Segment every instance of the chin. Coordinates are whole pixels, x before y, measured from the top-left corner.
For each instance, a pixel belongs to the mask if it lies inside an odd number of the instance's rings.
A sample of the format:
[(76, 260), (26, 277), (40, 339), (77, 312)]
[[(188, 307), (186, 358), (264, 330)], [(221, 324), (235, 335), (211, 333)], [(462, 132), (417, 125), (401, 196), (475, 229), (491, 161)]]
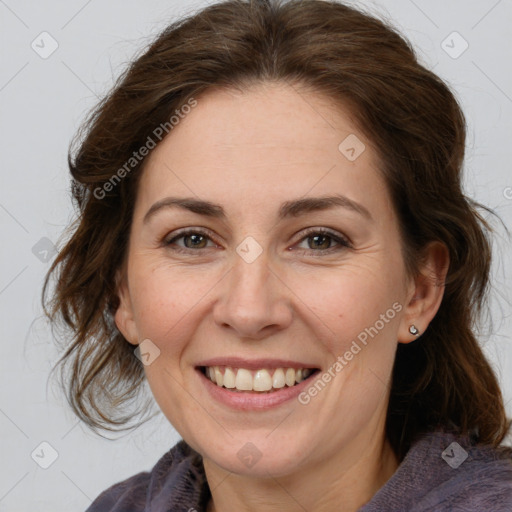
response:
[[(273, 441), (267, 437), (269, 432), (244, 436), (244, 440), (238, 439), (231, 439), (231, 443), (216, 447), (210, 443), (203, 451), (200, 446), (199, 449), (203, 456), (224, 470), (240, 475), (265, 478), (270, 476), (277, 477), (288, 475), (294, 472), (304, 463), (304, 458), (308, 455), (304, 454), (304, 447), (297, 444), (284, 445), (280, 442)], [(297, 455), (300, 454), (300, 460)]]

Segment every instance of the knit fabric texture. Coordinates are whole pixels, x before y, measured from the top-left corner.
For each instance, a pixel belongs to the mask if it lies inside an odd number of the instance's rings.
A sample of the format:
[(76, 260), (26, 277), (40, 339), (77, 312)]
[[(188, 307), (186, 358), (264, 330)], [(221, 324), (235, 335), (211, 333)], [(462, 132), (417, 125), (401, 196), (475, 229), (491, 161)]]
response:
[[(436, 431), (424, 434), (414, 442), (394, 474), (369, 501), (357, 512), (512, 512), (512, 458), (490, 446), (475, 444), (467, 437), (458, 437), (452, 432)], [(112, 486), (99, 495), (85, 512), (204, 512), (211, 495), (205, 475), (201, 456), (182, 440), (164, 455), (149, 472), (142, 472)]]

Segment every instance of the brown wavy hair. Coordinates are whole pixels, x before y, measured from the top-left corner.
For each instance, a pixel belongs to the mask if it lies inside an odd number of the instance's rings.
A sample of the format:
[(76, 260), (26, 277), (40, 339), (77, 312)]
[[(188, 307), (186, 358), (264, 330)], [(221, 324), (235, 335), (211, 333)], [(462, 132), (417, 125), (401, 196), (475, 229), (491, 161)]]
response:
[[(67, 334), (65, 351), (57, 364), (70, 406), (93, 429), (116, 431), (131, 428), (130, 423), (149, 407), (152, 398), (143, 395), (144, 369), (112, 319), (119, 302), (116, 292), (116, 273), (124, 261), (138, 181), (146, 159), (139, 160), (113, 187), (105, 185), (145, 143), (150, 135), (186, 103), (212, 88), (234, 87), (242, 90), (257, 82), (274, 81), (301, 85), (350, 107), (359, 128), (374, 145), (399, 219), (406, 268), (411, 275), (417, 274), (422, 251), (430, 241), (440, 241), (448, 248), (450, 261), (441, 308), (421, 337), (411, 344), (398, 344), (387, 416), (386, 433), (400, 461), (419, 434), (437, 428), (452, 429), (498, 448), (510, 428), (497, 378), (474, 336), (488, 292), (491, 254), (489, 236), (491, 229), (479, 211), (481, 206), (465, 196), (461, 187), (466, 131), (465, 119), (455, 95), (440, 78), (420, 64), (411, 45), (389, 22), (334, 1), (246, 1), (230, 0), (210, 6), (171, 24), (137, 57), (87, 119), (70, 147), (69, 166), (72, 177), (72, 193), (79, 217), (67, 232), (69, 236), (46, 276), (42, 297), (47, 316)], [(48, 299), (49, 277), (55, 277), (55, 287)]]

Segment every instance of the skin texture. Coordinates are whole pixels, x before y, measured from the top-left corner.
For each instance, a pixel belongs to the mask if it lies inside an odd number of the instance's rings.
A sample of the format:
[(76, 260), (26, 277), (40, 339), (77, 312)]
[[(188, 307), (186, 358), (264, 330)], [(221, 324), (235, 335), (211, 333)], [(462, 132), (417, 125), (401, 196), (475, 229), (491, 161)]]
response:
[[(354, 125), (348, 110), (319, 95), (285, 83), (258, 84), (244, 90), (211, 90), (197, 99), (199, 103), (149, 156), (140, 183), (132, 224), (126, 265), (119, 273), (120, 306), (115, 317), (117, 326), (132, 345), (149, 338), (161, 353), (145, 370), (152, 392), (163, 413), (187, 442), (202, 455), (213, 499), (208, 510), (278, 511), (354, 511), (369, 500), (396, 470), (398, 464), (384, 433), (390, 379), (397, 345), (417, 339), (408, 330), (412, 323), (423, 333), (439, 307), (443, 290), (434, 280), (443, 281), (448, 262), (444, 247), (433, 244), (427, 250), (423, 272), (435, 279), (407, 276), (404, 266), (398, 222), (385, 184), (378, 170), (378, 157), (370, 142)], [(237, 411), (212, 400), (194, 366), (206, 358), (236, 355), (245, 358), (280, 358), (306, 362), (326, 372), (365, 328), (372, 326), (397, 302), (401, 308), (335, 377), (305, 406), (294, 399), (268, 411)], [(279, 220), (278, 209), (285, 200), (340, 194), (366, 207), (371, 219), (348, 208), (338, 207)], [(207, 200), (223, 206), (227, 220), (212, 218), (174, 207), (160, 209), (145, 223), (143, 218), (154, 203), (169, 196)], [(367, 147), (353, 162), (346, 158), (337, 146), (352, 133)], [(250, 235), (264, 250), (252, 263), (247, 263), (235, 250)], [(245, 466), (236, 454), (249, 441), (257, 448), (262, 457), (251, 467)], [(207, 238), (180, 238), (167, 245), (179, 228), (207, 229)], [(327, 228), (336, 236), (349, 238), (349, 248), (330, 238), (314, 238), (319, 232), (306, 233), (307, 228)]]

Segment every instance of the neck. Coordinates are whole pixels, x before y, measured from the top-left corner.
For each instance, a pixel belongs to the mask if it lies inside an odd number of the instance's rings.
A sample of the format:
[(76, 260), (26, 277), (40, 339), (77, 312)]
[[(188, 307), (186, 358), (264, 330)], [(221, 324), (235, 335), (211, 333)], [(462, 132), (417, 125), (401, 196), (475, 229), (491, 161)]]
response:
[(398, 461), (389, 443), (383, 436), (360, 436), (347, 447), (329, 457), (301, 467), (299, 471), (280, 477), (256, 478), (232, 473), (224, 470), (208, 460), (204, 460), (205, 473), (212, 493), (212, 498), (206, 512), (226, 512), (234, 510), (241, 512), (291, 512), (301, 508), (313, 512), (354, 512), (369, 501), (394, 473), (398, 466)]

